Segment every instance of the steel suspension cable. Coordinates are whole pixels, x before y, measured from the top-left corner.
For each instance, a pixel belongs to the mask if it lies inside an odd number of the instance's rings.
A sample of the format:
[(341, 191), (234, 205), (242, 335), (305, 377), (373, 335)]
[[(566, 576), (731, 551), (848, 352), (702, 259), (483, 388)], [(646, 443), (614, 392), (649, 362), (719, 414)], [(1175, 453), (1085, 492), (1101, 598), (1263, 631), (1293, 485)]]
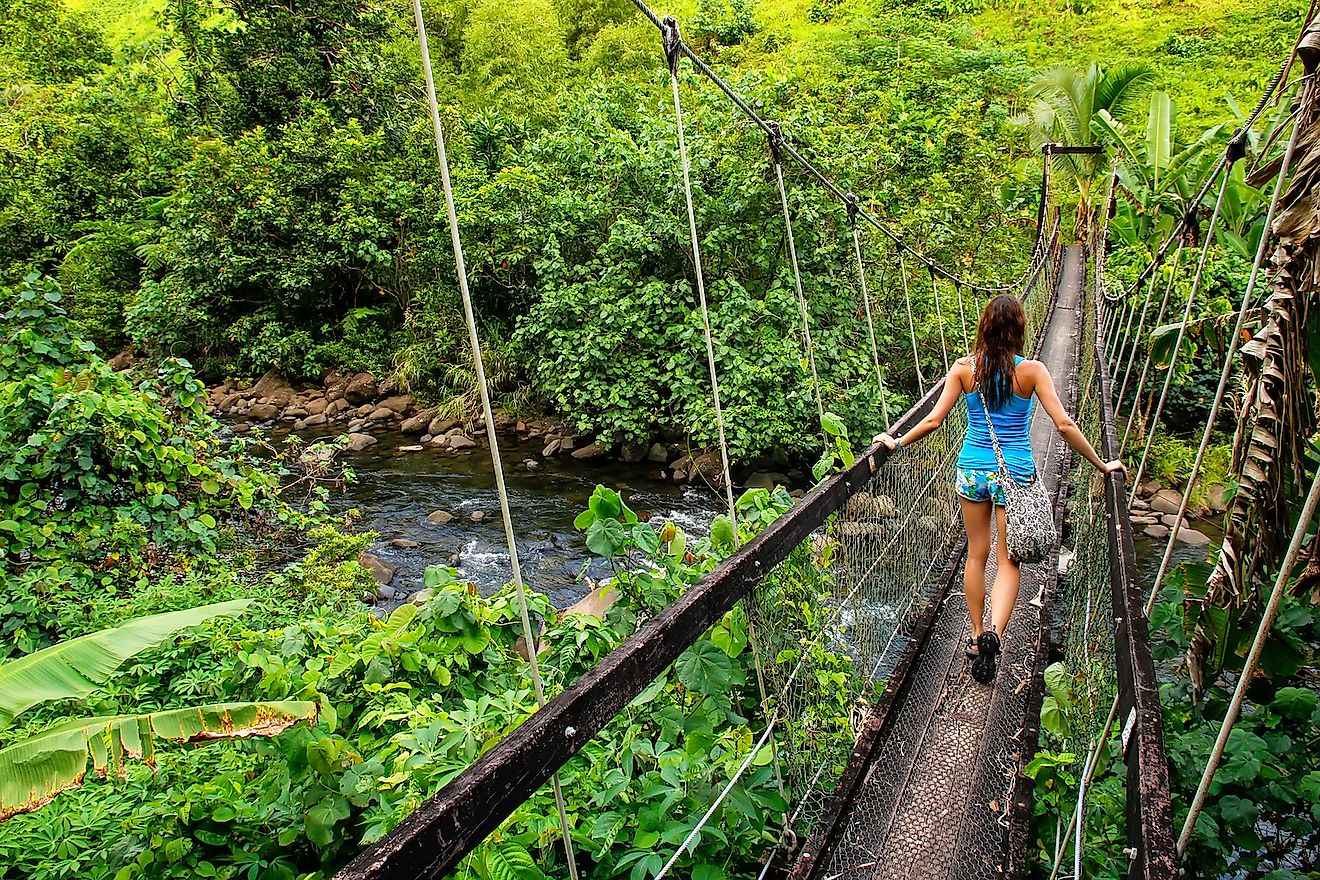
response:
[(954, 282), (954, 290), (957, 301), (960, 322), (964, 346), (964, 350), (970, 352), (970, 343), (968, 333), (968, 328), (962, 295), (961, 290), (961, 286), (958, 282)]
[(865, 312), (871, 349), (881, 398), (882, 416), (887, 430), (890, 424), (890, 417), (885, 384), (876, 338), (874, 322), (868, 292), (866, 274), (862, 257), (859, 232), (856, 221), (858, 207), (855, 195), (849, 193), (850, 199), (848, 206), (852, 240)]
[[(1137, 495), (1142, 475), (1157, 432), (1159, 423), (1175, 374), (1181, 347), (1214, 241), (1214, 233), (1220, 217), (1223, 201), (1231, 176), (1232, 160), (1226, 162), (1220, 189), (1207, 231), (1201, 242), (1201, 253), (1176, 337), (1162, 389), (1152, 416), (1146, 426), (1146, 442), (1133, 481), (1128, 501), (1129, 506)], [(1180, 526), (1176, 524), (1171, 534), (1176, 534)]]
[(696, 288), (701, 317), (721, 458), (727, 505), (736, 542), (738, 533), (736, 509), (725, 428), (719, 390), (719, 384), (708, 305), (705, 293), (704, 273), (690, 177), (690, 162), (686, 144), (682, 108), (677, 73), (677, 46), (681, 44), (676, 22), (668, 18), (662, 32), (662, 43), (670, 71), (670, 80), (675, 114), (677, 137), (682, 173)]
[[(1130, 375), (1135, 362), (1135, 358), (1141, 335), (1146, 329), (1146, 318), (1153, 295), (1153, 291), (1158, 277), (1157, 273), (1152, 272), (1138, 322), (1131, 339), (1131, 348), (1127, 353), (1127, 361), (1123, 369), (1123, 375), (1115, 401), (1115, 407), (1123, 400)], [(1120, 347), (1115, 363), (1121, 363), (1123, 359), (1123, 354), (1127, 347), (1127, 340)]]
[[(1207, 418), (1199, 446), (1186, 482), (1177, 514), (1177, 522), (1181, 524), (1189, 506), (1201, 469), (1232, 371), (1233, 354), (1242, 332), (1271, 237), (1272, 224), (1283, 190), (1284, 183), (1292, 164), (1301, 126), (1294, 125), (1267, 209), (1261, 238), (1226, 352), (1218, 385)], [(1177, 536), (1177, 529), (1170, 531), (1169, 538), (1147, 602), (1146, 612), (1149, 616), (1171, 563)], [(1301, 99), (1304, 103), (1309, 100), (1313, 86), (1308, 82)]]
[[(1120, 450), (1125, 449), (1137, 415), (1140, 409), (1142, 394), (1145, 389), (1145, 383), (1153, 360), (1148, 354), (1143, 363), (1142, 370), (1133, 397), (1133, 401), (1120, 446)], [(1154, 322), (1154, 327), (1160, 326), (1168, 307), (1172, 291), (1176, 281), (1184, 244), (1180, 242), (1171, 265), (1171, 271), (1169, 280), (1165, 287), (1164, 294)]]
[(811, 333), (808, 307), (802, 284), (792, 222), (780, 156), (782, 148), (787, 147), (778, 123), (768, 123), (770, 128), (769, 143), (785, 225), (788, 251), (793, 274), (794, 286), (800, 310), (804, 340), (804, 346), (811, 372), (812, 388), (822, 425), (824, 421), (824, 408)]
[[(458, 284), (461, 296), (489, 445), (523, 636), (527, 647), (528, 665), (538, 706), (544, 706), (546, 702), (544, 687), (539, 667), (537, 639), (532, 631), (512, 521), (511, 508), (505, 480), (479, 335), (466, 272), (465, 262), (437, 99), (421, 0), (412, 0), (426, 89), (427, 100), (435, 141)], [(551, 776), (567, 867), (572, 880), (577, 880), (578, 872), (561, 784), (557, 772)]]
[[(897, 233), (868, 213), (862, 212), (862, 218), (876, 230), (888, 238), (901, 250), (905, 250), (927, 266), (928, 270), (944, 277), (950, 281), (961, 283), (978, 292), (991, 294), (1011, 291), (1018, 288), (1031, 273), (1033, 266), (1031, 262), (1016, 280), (1000, 285), (984, 285), (969, 281), (935, 263), (932, 259), (911, 246)], [(782, 137), (781, 131), (776, 123), (763, 118), (687, 44), (680, 41), (677, 51), (689, 58), (695, 68), (717, 86), (746, 117), (770, 138)], [(847, 192), (818, 169), (789, 143), (783, 143), (783, 153), (811, 176), (841, 204), (846, 205)], [(663, 33), (667, 24), (643, 0), (631, 0), (634, 6)], [(1039, 252), (1039, 239), (1041, 231), (1038, 225), (1036, 247), (1033, 247), (1033, 256)]]

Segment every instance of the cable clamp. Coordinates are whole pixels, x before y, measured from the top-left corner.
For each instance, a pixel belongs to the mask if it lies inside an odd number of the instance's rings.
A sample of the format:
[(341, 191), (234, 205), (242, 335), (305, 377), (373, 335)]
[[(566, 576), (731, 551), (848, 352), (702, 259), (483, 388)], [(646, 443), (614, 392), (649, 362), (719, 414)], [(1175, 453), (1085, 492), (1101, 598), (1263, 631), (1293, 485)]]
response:
[(845, 204), (849, 221), (855, 228), (859, 211), (858, 197), (855, 193), (849, 192), (844, 197)]
[(786, 141), (779, 123), (768, 119), (765, 123), (769, 147), (773, 158), (777, 165), (780, 161), (780, 153)]
[(682, 44), (682, 40), (677, 21), (673, 16), (665, 16), (661, 22), (662, 42), (663, 49), (671, 74), (676, 76), (679, 55)]
[(1247, 154), (1246, 131), (1240, 129), (1227, 144), (1225, 153), (1228, 163), (1231, 164), (1243, 159)]

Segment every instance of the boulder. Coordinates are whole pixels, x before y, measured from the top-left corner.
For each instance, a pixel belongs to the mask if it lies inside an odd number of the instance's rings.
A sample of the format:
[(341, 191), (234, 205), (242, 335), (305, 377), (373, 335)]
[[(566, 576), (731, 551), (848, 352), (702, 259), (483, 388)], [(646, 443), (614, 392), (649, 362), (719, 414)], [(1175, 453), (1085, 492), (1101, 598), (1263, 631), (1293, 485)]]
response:
[(551, 441), (542, 449), (542, 457), (548, 458), (558, 453), (559, 447), (559, 441), (556, 439)]
[(414, 549), (419, 546), (418, 542), (410, 539), (397, 538), (392, 540), (390, 543), (393, 547), (400, 549)]
[(521, 421), (517, 421), (515, 425), (515, 431), (519, 433), (527, 433), (527, 428), (525, 422)]
[(1162, 513), (1178, 513), (1183, 500), (1181, 493), (1170, 489), (1160, 489), (1155, 493), (1150, 502), (1151, 508)]
[(1227, 508), (1227, 490), (1225, 486), (1219, 484), (1215, 484), (1210, 487), (1207, 492), (1207, 504), (1211, 512), (1216, 513), (1223, 513)]
[(486, 511), (476, 510), (469, 515), (470, 520), (474, 522), (480, 522), (485, 520), (487, 516)]
[(314, 397), (307, 402), (305, 407), (309, 415), (316, 415), (325, 413), (330, 403), (323, 397)]
[(362, 451), (378, 442), (377, 438), (368, 434), (362, 433), (349, 433), (349, 439), (348, 450), (354, 452), (358, 452)]
[(559, 451), (564, 452), (568, 452), (573, 450), (575, 445), (574, 437), (568, 436), (563, 438), (559, 442)]
[(475, 447), (477, 444), (474, 440), (462, 434), (448, 435), (447, 442), (448, 447), (455, 450)]
[(456, 517), (451, 513), (444, 510), (438, 510), (431, 513), (426, 517), (426, 521), (431, 524), (447, 524), (453, 521)]
[(639, 463), (645, 460), (650, 449), (644, 444), (638, 444), (624, 443), (620, 452), (620, 456), (624, 462), (631, 463)]
[(341, 399), (329, 400), (323, 411), (327, 417), (333, 417), (337, 416), (347, 408), (345, 401)]
[(252, 406), (249, 411), (248, 415), (253, 419), (257, 421), (267, 421), (276, 417), (279, 413), (279, 409), (276, 405), (267, 403), (260, 403)]
[(307, 416), (303, 421), (304, 427), (315, 427), (327, 424), (327, 416), (323, 413), (318, 413)]
[(433, 417), (432, 411), (424, 411), (405, 420), (401, 424), (400, 429), (403, 433), (420, 435), (429, 433), (428, 427)]
[(236, 433), (245, 433), (251, 430), (251, 426), (245, 422), (239, 422), (232, 425), (231, 430)]
[(1159, 539), (1167, 537), (1169, 530), (1166, 526), (1159, 524), (1152, 524), (1145, 527), (1144, 532), (1147, 536)]
[(368, 417), (374, 421), (385, 421), (394, 419), (398, 413), (386, 407), (379, 407), (372, 410)]
[(373, 377), (367, 372), (357, 374), (350, 379), (344, 388), (343, 397), (352, 405), (361, 405), (375, 399), (377, 395), (377, 385)]
[(717, 488), (722, 488), (724, 484), (723, 466), (720, 453), (708, 451), (692, 456), (689, 471), (693, 480), (700, 479)]
[(378, 588), (378, 594), (381, 599), (386, 600), (391, 600), (397, 597), (397, 591), (391, 586), (387, 585), (383, 585)]
[(1159, 515), (1159, 521), (1165, 526), (1171, 529), (1177, 527), (1179, 524), (1179, 520), (1176, 513), (1164, 513)]
[(379, 406), (390, 410), (401, 416), (412, 409), (413, 404), (411, 396), (407, 395), (396, 395), (380, 401)]
[(241, 400), (241, 396), (236, 393), (229, 393), (220, 398), (216, 405), (217, 410), (223, 413), (229, 412), (236, 408)]
[(749, 489), (759, 488), (768, 490), (773, 489), (775, 484), (774, 480), (770, 474), (765, 472), (756, 472), (751, 474), (745, 479), (743, 484), (744, 488)]
[(272, 369), (261, 377), (252, 388), (250, 392), (251, 396), (259, 398), (266, 397), (267, 401), (281, 407), (287, 405), (296, 395), (294, 389)]
[(434, 435), (443, 435), (460, 424), (459, 420), (455, 418), (447, 416), (437, 416), (430, 421), (428, 426), (425, 432)]
[(396, 567), (369, 553), (364, 552), (359, 555), (358, 563), (369, 570), (380, 584), (389, 584), (394, 578), (396, 571)]
[(594, 582), (588, 581), (590, 588), (589, 592), (581, 599), (563, 611), (563, 615), (569, 615), (574, 614), (592, 616), (603, 620), (606, 614), (618, 599), (618, 594), (613, 586), (601, 587)]
[(1210, 538), (1200, 531), (1184, 526), (1177, 531), (1177, 541), (1193, 546), (1203, 546), (1210, 543)]
[(1153, 495), (1160, 491), (1163, 485), (1157, 480), (1149, 480), (1142, 484), (1140, 488), (1141, 494), (1148, 495)]
[(398, 451), (402, 453), (413, 453), (423, 451), (423, 446), (419, 444), (398, 447)]
[(368, 417), (377, 408), (372, 404), (368, 403), (357, 407), (354, 412), (357, 417), (362, 418)]
[(656, 463), (667, 463), (668, 459), (668, 455), (667, 451), (663, 445), (659, 443), (655, 443), (649, 449), (647, 455), (647, 460)]
[(606, 449), (598, 443), (592, 443), (572, 452), (572, 458), (580, 460), (585, 460), (597, 458), (605, 454)]

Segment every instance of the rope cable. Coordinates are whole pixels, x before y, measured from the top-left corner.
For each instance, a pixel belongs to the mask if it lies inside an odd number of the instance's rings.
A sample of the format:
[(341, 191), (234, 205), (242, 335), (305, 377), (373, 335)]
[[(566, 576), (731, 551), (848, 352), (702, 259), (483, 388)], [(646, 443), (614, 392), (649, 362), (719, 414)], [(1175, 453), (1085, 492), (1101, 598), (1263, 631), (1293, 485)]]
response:
[(1317, 470), (1266, 607), (1242, 670), (1237, 679), (1233, 694), (1188, 813), (1177, 843), (1178, 855), (1185, 854), (1197, 818), (1201, 811), (1222, 757), (1231, 731), (1239, 715), (1247, 688), (1254, 678), (1254, 672), (1275, 619), (1290, 575), (1320, 499), (1320, 469)]
[[(1128, 500), (1129, 505), (1135, 500), (1147, 460), (1155, 438), (1159, 423), (1175, 374), (1181, 347), (1213, 244), (1215, 231), (1221, 212), (1223, 202), (1231, 176), (1232, 160), (1225, 167), (1220, 189), (1207, 231), (1201, 242), (1201, 253), (1188, 297), (1178, 329), (1162, 389), (1152, 416), (1146, 426), (1146, 442), (1133, 481)], [(1177, 525), (1172, 532), (1177, 532)]]
[(804, 340), (804, 346), (811, 373), (812, 389), (823, 429), (824, 410), (819, 377), (811, 334), (808, 307), (802, 284), (792, 222), (780, 156), (781, 148), (786, 146), (777, 123), (766, 123), (770, 126), (769, 143), (785, 225), (788, 249), (796, 294), (800, 310)]
[[(1127, 353), (1127, 362), (1123, 369), (1123, 378), (1120, 385), (1116, 401), (1120, 403), (1124, 398), (1128, 382), (1135, 364), (1136, 353), (1139, 346), (1140, 338), (1146, 327), (1145, 322), (1148, 311), (1153, 295), (1153, 290), (1158, 277), (1156, 273), (1151, 273), (1146, 295), (1138, 322), (1136, 331), (1131, 340), (1131, 348)], [(1126, 339), (1119, 351), (1118, 363), (1122, 361), (1122, 354), (1126, 347)]]
[[(1143, 362), (1142, 370), (1133, 397), (1133, 401), (1120, 446), (1120, 451), (1126, 448), (1136, 417), (1140, 409), (1140, 404), (1146, 381), (1153, 360), (1149, 351)], [(1181, 255), (1183, 250), (1183, 244), (1181, 241), (1175, 253), (1171, 266), (1170, 278), (1166, 285), (1162, 300), (1154, 322), (1154, 327), (1159, 327), (1165, 315), (1180, 266)]]
[(938, 289), (934, 272), (929, 272), (929, 265), (928, 269), (932, 290), (940, 338), (944, 369), (946, 376), (950, 369), (948, 347)]
[[(511, 508), (505, 480), (479, 335), (468, 282), (452, 184), (450, 176), (421, 1), (413, 0), (413, 8), (425, 81), (427, 100), (435, 141), (458, 284), (461, 296), (489, 445), (523, 636), (527, 647), (528, 665), (538, 705), (542, 707), (547, 703), (539, 666), (537, 640), (532, 631), (512, 521)], [(556, 771), (551, 777), (567, 866), (572, 880), (577, 880), (578, 872), (559, 775)]]
[(736, 544), (738, 533), (737, 518), (726, 435), (719, 390), (719, 384), (708, 305), (705, 293), (704, 273), (690, 177), (690, 162), (686, 144), (683, 116), (677, 74), (677, 58), (676, 47), (681, 44), (676, 21), (666, 17), (662, 31), (662, 43), (670, 69), (670, 79), (676, 120), (677, 142), (679, 148), (695, 280), (701, 317), (721, 458), (727, 504)]
[[(1217, 417), (1225, 396), (1232, 370), (1234, 349), (1241, 338), (1242, 331), (1269, 244), (1274, 216), (1282, 194), (1284, 181), (1292, 164), (1301, 126), (1295, 125), (1289, 139), (1270, 202), (1267, 208), (1262, 234), (1225, 356), (1218, 385), (1207, 418), (1200, 443), (1185, 486), (1177, 515), (1177, 523), (1181, 524), (1186, 513), (1207, 451)], [(1169, 538), (1146, 605), (1146, 614), (1150, 614), (1162, 583), (1169, 569), (1176, 543), (1177, 529), (1170, 531)], [(1309, 82), (1302, 96), (1303, 103), (1310, 98), (1311, 86)]]
[(856, 196), (850, 193), (849, 215), (854, 253), (858, 271), (858, 277), (862, 295), (871, 349), (881, 398), (882, 416), (887, 430), (890, 424), (890, 416), (884, 379), (876, 338), (873, 316), (870, 304), (866, 275), (862, 256), (859, 231), (856, 223), (857, 203)]
[(968, 334), (968, 329), (962, 294), (961, 289), (961, 285), (955, 281), (953, 286), (957, 302), (963, 340), (965, 350), (970, 352), (971, 347)]
[(903, 250), (896, 248), (899, 267), (899, 272), (902, 283), (904, 300), (908, 321), (916, 372), (920, 394), (924, 397), (926, 385), (920, 362), (908, 279)]

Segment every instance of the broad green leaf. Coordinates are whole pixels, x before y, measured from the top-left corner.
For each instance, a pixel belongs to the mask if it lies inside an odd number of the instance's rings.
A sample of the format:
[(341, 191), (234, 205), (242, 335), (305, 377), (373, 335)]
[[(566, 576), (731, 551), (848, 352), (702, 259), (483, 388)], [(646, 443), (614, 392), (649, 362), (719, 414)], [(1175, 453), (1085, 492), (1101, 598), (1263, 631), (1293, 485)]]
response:
[(183, 742), (207, 742), (225, 739), (274, 736), (300, 721), (313, 721), (317, 716), (316, 703), (301, 701), (261, 703), (223, 703), (146, 714), (70, 719), (0, 750), (0, 821), (39, 808), (63, 791), (81, 784), (89, 769), (103, 776), (111, 772), (121, 776), (126, 759), (153, 760), (155, 739)]
[(680, 682), (689, 690), (712, 695), (722, 693), (729, 685), (733, 664), (727, 654), (709, 640), (701, 640), (692, 645), (674, 664)]
[(725, 514), (714, 517), (710, 530), (710, 539), (712, 546), (723, 550), (733, 548), (735, 541), (735, 536), (733, 524)]
[(40, 703), (86, 696), (106, 682), (125, 660), (160, 643), (179, 630), (196, 625), (216, 616), (237, 615), (253, 600), (241, 599), (140, 618), (115, 627), (67, 641), (0, 665), (0, 729), (9, 725), (18, 714)]
[(1147, 161), (1151, 169), (1153, 188), (1157, 193), (1160, 189), (1161, 173), (1168, 164), (1172, 153), (1172, 128), (1175, 111), (1175, 105), (1167, 93), (1158, 91), (1151, 94), (1145, 144)]

